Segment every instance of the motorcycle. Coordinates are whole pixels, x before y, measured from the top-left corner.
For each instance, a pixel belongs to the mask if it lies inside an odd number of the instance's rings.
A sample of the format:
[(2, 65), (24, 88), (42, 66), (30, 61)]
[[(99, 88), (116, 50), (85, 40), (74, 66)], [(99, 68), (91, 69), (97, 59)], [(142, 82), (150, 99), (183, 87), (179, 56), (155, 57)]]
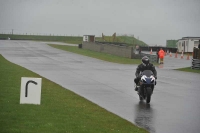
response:
[(141, 78), (139, 82), (140, 86), (138, 89), (138, 93), (140, 101), (141, 100), (146, 100), (146, 103), (150, 103), (151, 99), (151, 96), (153, 92), (154, 88), (154, 87), (156, 84), (156, 80), (152, 71), (150, 70), (146, 70), (141, 73)]

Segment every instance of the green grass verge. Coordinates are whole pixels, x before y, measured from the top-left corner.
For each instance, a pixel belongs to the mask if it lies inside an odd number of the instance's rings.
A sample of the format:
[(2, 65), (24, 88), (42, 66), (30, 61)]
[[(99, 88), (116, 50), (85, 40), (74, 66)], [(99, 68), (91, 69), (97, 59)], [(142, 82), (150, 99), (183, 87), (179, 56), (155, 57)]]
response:
[[(0, 132), (3, 133), (65, 133), (63, 132), (72, 133), (96, 133), (100, 132), (107, 133), (111, 132), (130, 133), (148, 133), (143, 129), (139, 128), (135, 126), (131, 123), (119, 117), (114, 114), (109, 112), (93, 103), (58, 85), (20, 66), (13, 64), (6, 60), (0, 55), (0, 95)], [(41, 105), (37, 105), (19, 104), (20, 98), (20, 93), (21, 77), (33, 77), (42, 78), (42, 86)]]
[(187, 72), (200, 73), (200, 68), (199, 70), (197, 69), (192, 69), (189, 67), (185, 67), (187, 68), (174, 69), (177, 70)]
[(72, 46), (60, 45), (48, 44), (48, 45), (53, 47), (59, 49), (75, 53), (91, 57), (106, 61), (113, 62), (113, 63), (128, 64), (140, 64), (141, 62), (141, 60), (139, 59), (131, 59), (123, 57), (113, 55), (99, 52), (91, 51), (92, 50), (81, 49), (77, 47)]

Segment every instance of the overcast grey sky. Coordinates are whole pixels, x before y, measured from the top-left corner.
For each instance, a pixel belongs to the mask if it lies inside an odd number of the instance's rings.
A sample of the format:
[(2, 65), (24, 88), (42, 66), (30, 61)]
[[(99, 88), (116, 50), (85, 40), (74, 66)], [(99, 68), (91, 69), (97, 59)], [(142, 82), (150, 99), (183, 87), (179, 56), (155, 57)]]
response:
[(200, 36), (200, 0), (0, 0), (0, 33), (10, 33), (14, 28), (14, 33), (43, 34), (66, 35), (77, 35), (92, 34), (99, 36), (103, 33), (106, 35), (112, 35), (115, 31), (118, 35), (123, 34), (131, 34), (150, 45), (154, 44), (165, 45), (167, 40), (172, 39), (179, 39), (186, 36)]

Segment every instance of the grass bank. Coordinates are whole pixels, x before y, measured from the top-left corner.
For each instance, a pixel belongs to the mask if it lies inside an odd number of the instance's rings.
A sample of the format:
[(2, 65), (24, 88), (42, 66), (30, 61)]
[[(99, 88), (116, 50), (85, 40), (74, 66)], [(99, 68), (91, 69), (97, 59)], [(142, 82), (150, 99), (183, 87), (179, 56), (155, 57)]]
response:
[[(12, 34), (0, 34), (0, 39), (8, 39), (8, 37), (12, 40), (27, 40), (44, 41), (55, 41), (68, 43), (75, 44), (81, 44), (83, 39), (83, 37), (81, 36), (66, 36), (52, 35), (54, 34), (48, 35), (30, 35), (26, 34), (22, 35)], [(128, 44), (130, 46), (134, 46), (138, 45), (143, 46), (147, 46), (147, 44), (142, 41), (130, 36), (117, 36), (115, 40), (114, 41), (115, 42), (119, 42)], [(103, 41), (102, 37), (95, 37), (95, 40), (100, 41), (102, 41), (113, 42), (113, 38), (112, 36), (105, 36), (104, 40)]]
[(53, 41), (62, 42), (74, 44), (78, 44), (82, 43), (82, 41), (83, 37), (73, 36), (62, 36), (46, 35), (47, 36), (43, 35), (18, 35), (12, 34), (14, 35), (10, 34), (0, 34), (0, 39), (7, 39), (8, 37), (12, 39), (10, 40), (28, 40), (43, 41)]
[(187, 68), (174, 69), (177, 70), (187, 72), (199, 73), (200, 75), (200, 68), (199, 70), (197, 69), (192, 69), (189, 67), (185, 67)]
[[(125, 43), (130, 46), (137, 46), (135, 45), (144, 46), (148, 46), (146, 43), (140, 40), (139, 40), (132, 36), (116, 36), (115, 40), (113, 41), (117, 42)], [(112, 42), (113, 40), (113, 37), (111, 36), (104, 36), (104, 40), (103, 41), (102, 37), (96, 37), (96, 40), (101, 41)]]
[[(135, 126), (131, 123), (113, 114), (83, 98), (68, 90), (28, 70), (17, 65), (13, 64), (6, 60), (0, 55), (0, 92), (0, 132), (3, 133), (65, 133), (63, 132), (72, 133), (111, 133), (109, 132), (116, 133), (148, 133), (143, 129), (139, 128)], [(41, 105), (37, 105), (19, 104), (20, 96), (20, 91), (21, 77), (35, 77), (42, 78), (42, 88)]]
[(51, 46), (55, 48), (67, 51), (72, 52), (83, 55), (95, 58), (102, 60), (111, 62), (115, 63), (126, 64), (140, 64), (141, 62), (141, 60), (139, 59), (131, 59), (123, 57), (113, 55), (104, 53), (97, 52), (89, 50), (83, 49), (81, 49), (77, 47), (72, 46), (60, 45), (49, 44), (49, 46)]

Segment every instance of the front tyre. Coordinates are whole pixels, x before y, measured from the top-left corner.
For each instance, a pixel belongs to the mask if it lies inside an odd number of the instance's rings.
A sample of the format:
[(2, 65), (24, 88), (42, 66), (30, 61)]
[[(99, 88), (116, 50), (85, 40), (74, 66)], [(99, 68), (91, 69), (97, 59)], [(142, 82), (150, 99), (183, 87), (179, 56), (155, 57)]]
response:
[(142, 91), (140, 86), (138, 89), (138, 93), (140, 101), (141, 101), (145, 98), (142, 97)]
[(152, 90), (151, 87), (147, 87), (146, 90), (146, 103), (150, 103), (151, 99)]

